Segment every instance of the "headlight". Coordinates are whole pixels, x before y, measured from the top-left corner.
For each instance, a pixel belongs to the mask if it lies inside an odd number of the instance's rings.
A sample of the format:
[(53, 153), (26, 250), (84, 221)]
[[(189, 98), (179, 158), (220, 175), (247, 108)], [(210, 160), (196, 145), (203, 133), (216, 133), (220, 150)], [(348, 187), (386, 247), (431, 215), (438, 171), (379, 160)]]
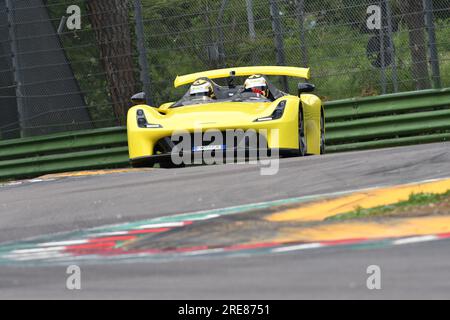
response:
[(149, 124), (145, 116), (145, 114), (143, 110), (142, 109), (138, 109), (137, 112), (137, 123), (139, 128), (162, 128), (162, 126), (158, 124)]
[(260, 118), (256, 119), (255, 122), (271, 121), (279, 119), (283, 116), (286, 105), (286, 101), (281, 101), (277, 106), (271, 116)]

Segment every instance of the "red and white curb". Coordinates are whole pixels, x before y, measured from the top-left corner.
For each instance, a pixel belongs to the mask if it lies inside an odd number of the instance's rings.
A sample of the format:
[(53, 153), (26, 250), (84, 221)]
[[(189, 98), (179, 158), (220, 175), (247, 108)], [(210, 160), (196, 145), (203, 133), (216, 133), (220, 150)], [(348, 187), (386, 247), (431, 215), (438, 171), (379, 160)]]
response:
[[(356, 248), (361, 245), (370, 244), (374, 245), (379, 244), (384, 247), (415, 244), (446, 239), (450, 238), (450, 233), (431, 235), (412, 236), (400, 238), (356, 239), (343, 239), (339, 240), (309, 243), (281, 243), (271, 242), (247, 244), (238, 244), (230, 246), (218, 247), (204, 246), (186, 247), (160, 250), (162, 249), (121, 250), (120, 243), (136, 239), (137, 234), (131, 230), (128, 234), (85, 239), (56, 242), (38, 243), (34, 248), (13, 250), (1, 258), (19, 262), (50, 262), (93, 261), (103, 262), (107, 259), (131, 260), (137, 258), (176, 258), (215, 255), (222, 255), (268, 253), (277, 254), (334, 247), (352, 247)], [(147, 229), (144, 233), (155, 232), (166, 232), (164, 228)]]

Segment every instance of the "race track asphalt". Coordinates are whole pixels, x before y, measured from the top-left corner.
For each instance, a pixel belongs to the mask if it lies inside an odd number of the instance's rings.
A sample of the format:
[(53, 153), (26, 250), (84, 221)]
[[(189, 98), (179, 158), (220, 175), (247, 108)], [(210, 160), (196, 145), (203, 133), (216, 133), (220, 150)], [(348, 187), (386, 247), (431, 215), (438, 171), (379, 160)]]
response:
[[(240, 165), (206, 166), (171, 170), (157, 169), (147, 172), (137, 172), (65, 179), (0, 188), (0, 243), (64, 231), (69, 231), (108, 224), (257, 202), (351, 190), (378, 186), (393, 185), (430, 179), (450, 177), (450, 142), (426, 145), (302, 158), (282, 159), (279, 173), (273, 176), (261, 176), (258, 165)], [(65, 269), (61, 267), (44, 267), (24, 268), (0, 267), (0, 298), (159, 298), (163, 299), (186, 298), (274, 298), (450, 298), (450, 269), (449, 241), (365, 250), (348, 250), (343, 248), (323, 249), (307, 252), (236, 258), (190, 260), (167, 262), (85, 266), (83, 270), (83, 290), (74, 293), (65, 290)], [(372, 264), (380, 265), (383, 273), (383, 289), (377, 292), (366, 289), (366, 267)]]

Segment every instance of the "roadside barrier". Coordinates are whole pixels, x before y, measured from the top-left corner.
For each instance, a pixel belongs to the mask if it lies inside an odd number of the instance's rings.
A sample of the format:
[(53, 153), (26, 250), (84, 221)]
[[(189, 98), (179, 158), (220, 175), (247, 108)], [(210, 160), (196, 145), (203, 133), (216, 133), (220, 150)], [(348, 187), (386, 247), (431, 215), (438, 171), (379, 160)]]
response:
[(338, 152), (379, 148), (450, 140), (450, 88), (436, 90), (432, 89), (414, 92), (391, 94), (375, 97), (355, 98), (325, 103), (326, 123), (327, 152)]

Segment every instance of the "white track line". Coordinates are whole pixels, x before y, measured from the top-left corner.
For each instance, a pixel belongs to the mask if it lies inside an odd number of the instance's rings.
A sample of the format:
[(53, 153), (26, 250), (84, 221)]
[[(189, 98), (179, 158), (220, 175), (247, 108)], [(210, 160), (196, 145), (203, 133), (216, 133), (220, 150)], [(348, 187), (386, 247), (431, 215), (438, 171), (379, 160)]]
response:
[(137, 230), (146, 229), (164, 228), (177, 227), (181, 227), (185, 225), (185, 223), (183, 222), (169, 222), (167, 223), (163, 223), (153, 224), (143, 225), (136, 228)]
[(294, 251), (310, 249), (314, 249), (323, 247), (325, 246), (319, 243), (311, 243), (309, 244), (304, 244), (291, 246), (278, 248), (272, 250), (272, 252), (276, 253), (280, 253)]
[(438, 240), (439, 238), (438, 236), (434, 235), (425, 235), (427, 236), (422, 236), (412, 237), (401, 239), (393, 241), (393, 245), (400, 245), (416, 243), (431, 241)]
[(41, 243), (36, 246), (43, 247), (57, 247), (75, 245), (84, 244), (88, 243), (88, 240), (68, 240), (70, 241), (53, 242)]

